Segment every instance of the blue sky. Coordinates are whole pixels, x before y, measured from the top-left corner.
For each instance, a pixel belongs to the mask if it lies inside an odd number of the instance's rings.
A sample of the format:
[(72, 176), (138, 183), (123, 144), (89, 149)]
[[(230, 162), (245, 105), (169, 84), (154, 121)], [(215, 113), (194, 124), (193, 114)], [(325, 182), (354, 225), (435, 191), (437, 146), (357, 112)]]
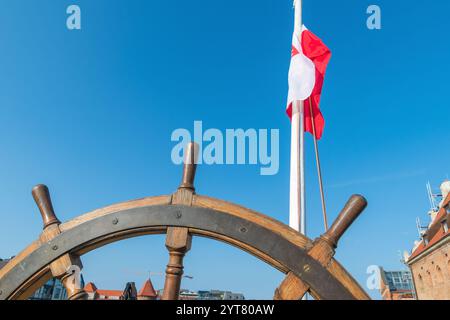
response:
[[(64, 221), (102, 206), (145, 196), (172, 193), (178, 185), (181, 168), (172, 164), (170, 154), (174, 143), (170, 141), (172, 130), (179, 128), (192, 129), (194, 120), (202, 120), (204, 128), (280, 128), (280, 172), (274, 176), (260, 176), (258, 166), (200, 166), (196, 182), (197, 192), (239, 203), (288, 223), (289, 154), (290, 124), (284, 113), (293, 19), (292, 0), (229, 1), (118, 1), (49, 1), (1, 0), (0, 21), (0, 256), (7, 257), (15, 254), (36, 238), (41, 230), (41, 219), (29, 192), (36, 183), (45, 183), (50, 187), (57, 215)], [(410, 250), (416, 237), (415, 218), (419, 215), (425, 222), (428, 208), (425, 183), (429, 180), (436, 189), (447, 176), (450, 151), (446, 146), (450, 109), (447, 102), (450, 47), (448, 38), (450, 3), (435, 0), (421, 7), (405, 0), (346, 1), (304, 0), (304, 22), (333, 52), (321, 101), (326, 126), (320, 146), (329, 215), (332, 220), (352, 193), (362, 193), (369, 201), (369, 207), (341, 241), (337, 257), (363, 285), (368, 265), (382, 265), (387, 269), (401, 268), (397, 250)], [(195, 238), (191, 252), (185, 257), (186, 273), (195, 277), (182, 285), (191, 289), (222, 289), (242, 292), (249, 298), (270, 298), (283, 275), (256, 259), (234, 248), (209, 240)], [(163, 236), (136, 238), (108, 246), (83, 256), (85, 278), (106, 289), (121, 289), (127, 281), (135, 281), (139, 287), (149, 272), (163, 272), (167, 261)], [(306, 147), (308, 230), (310, 237), (318, 236), (323, 230), (315, 169), (312, 140), (308, 135)], [(66, 27), (66, 7), (71, 4), (80, 5), (82, 12), (82, 31), (69, 31)], [(371, 31), (366, 28), (366, 7), (375, 3), (382, 8), (382, 31)], [(151, 278), (158, 289), (164, 284), (161, 275)]]

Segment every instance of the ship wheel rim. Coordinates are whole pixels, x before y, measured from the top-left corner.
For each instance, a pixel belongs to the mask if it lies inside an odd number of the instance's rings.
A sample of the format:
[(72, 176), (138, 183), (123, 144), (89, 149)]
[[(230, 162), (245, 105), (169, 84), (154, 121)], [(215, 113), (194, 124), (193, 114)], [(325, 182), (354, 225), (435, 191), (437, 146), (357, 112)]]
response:
[[(186, 227), (192, 235), (206, 237), (232, 245), (251, 254), (275, 268), (285, 273), (292, 272), (310, 286), (317, 299), (355, 299), (364, 297), (363, 290), (355, 289), (355, 280), (333, 258), (330, 263), (335, 265), (335, 270), (329, 270), (307, 254), (307, 249), (312, 246), (312, 241), (280, 222), (264, 215), (225, 201), (202, 196), (194, 195), (192, 206), (170, 204), (171, 196), (152, 197), (119, 204), (93, 211), (60, 225), (61, 234), (47, 242), (36, 241), (29, 247), (36, 246), (30, 250), (25, 249), (11, 265), (0, 271), (0, 287), (2, 292), (0, 299), (11, 299), (24, 298), (23, 293), (35, 282), (49, 276), (49, 264), (68, 252), (81, 255), (111, 243), (134, 237), (153, 234), (164, 234), (168, 227)], [(346, 277), (348, 281), (353, 282), (352, 290), (335, 277), (337, 273)], [(265, 241), (258, 241), (258, 236), (265, 236)], [(224, 210), (224, 205), (229, 210)]]

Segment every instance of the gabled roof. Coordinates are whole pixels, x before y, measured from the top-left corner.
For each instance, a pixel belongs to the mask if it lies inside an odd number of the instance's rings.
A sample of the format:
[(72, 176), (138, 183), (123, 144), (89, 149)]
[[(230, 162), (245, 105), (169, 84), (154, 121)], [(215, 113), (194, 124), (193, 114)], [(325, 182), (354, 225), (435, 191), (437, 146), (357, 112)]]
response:
[(450, 234), (447, 230), (446, 234), (443, 229), (440, 229), (429, 242), (426, 246), (423, 241), (423, 239), (419, 245), (408, 259), (408, 261), (410, 261), (431, 247), (445, 238), (450, 235)]
[[(426, 246), (423, 239), (414, 251), (413, 251), (411, 255), (408, 259), (409, 262), (431, 247), (445, 238), (450, 234), (447, 230), (445, 233), (442, 227), (442, 223), (448, 216), (447, 207), (450, 206), (450, 195), (449, 193), (442, 203), (442, 205), (433, 222), (429, 227), (426, 232), (429, 240)], [(449, 224), (449, 221), (446, 221), (447, 225)]]
[(154, 288), (150, 279), (148, 279), (143, 285), (139, 292), (138, 291), (138, 296), (143, 297), (156, 297), (157, 295), (157, 294)]
[(97, 289), (97, 288), (93, 282), (89, 282), (88, 285), (87, 283), (84, 289), (87, 292), (92, 293), (98, 290)]

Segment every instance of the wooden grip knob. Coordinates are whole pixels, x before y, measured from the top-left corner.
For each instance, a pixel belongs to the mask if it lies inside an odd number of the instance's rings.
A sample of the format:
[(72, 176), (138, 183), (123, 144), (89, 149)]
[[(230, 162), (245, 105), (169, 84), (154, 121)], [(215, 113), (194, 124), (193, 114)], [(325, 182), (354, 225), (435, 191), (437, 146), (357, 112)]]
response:
[(322, 237), (329, 242), (332, 246), (336, 247), (339, 240), (345, 232), (367, 206), (367, 200), (363, 196), (359, 195), (353, 195), (348, 201), (345, 206), (336, 219), (331, 227)]
[(199, 147), (197, 143), (192, 142), (187, 145), (186, 151), (183, 170), (182, 181), (180, 188), (185, 188), (195, 190), (194, 183), (195, 176), (198, 157)]
[(39, 184), (32, 189), (32, 194), (35, 201), (40, 211), (43, 221), (44, 225), (44, 229), (50, 225), (57, 223), (58, 225), (60, 222), (54, 212), (53, 206), (52, 204), (48, 187), (42, 184)]

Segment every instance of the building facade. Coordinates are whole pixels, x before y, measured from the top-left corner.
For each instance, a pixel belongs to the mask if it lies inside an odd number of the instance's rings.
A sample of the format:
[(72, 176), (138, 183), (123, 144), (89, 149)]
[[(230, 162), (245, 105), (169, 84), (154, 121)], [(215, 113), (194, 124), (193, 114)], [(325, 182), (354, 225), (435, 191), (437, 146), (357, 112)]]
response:
[[(193, 291), (185, 289), (180, 289), (179, 300), (245, 300), (244, 295), (240, 293), (234, 293), (229, 291), (215, 290), (211, 290), (207, 291), (205, 290)], [(163, 289), (157, 291), (158, 299), (160, 299), (163, 295)]]
[(116, 290), (98, 289), (93, 282), (89, 282), (84, 288), (84, 289), (88, 295), (88, 300), (157, 300), (157, 294), (153, 287), (152, 283), (150, 279), (147, 279), (144, 283), (138, 293), (134, 282), (128, 282), (123, 290)]
[(67, 294), (66, 290), (61, 282), (57, 279), (54, 278), (50, 280), (36, 291), (29, 299), (30, 300), (67, 300)]
[(409, 271), (386, 271), (380, 266), (380, 292), (383, 300), (415, 300), (415, 292), (411, 272)]
[(184, 289), (182, 289), (181, 291), (180, 289), (179, 300), (198, 300), (199, 295), (198, 292), (188, 290)]
[(245, 298), (243, 294), (239, 293), (235, 293), (228, 291), (215, 290), (212, 290), (208, 291), (198, 291), (198, 300), (245, 300)]
[(430, 212), (431, 221), (427, 228), (422, 231), (422, 236), (421, 240), (416, 242), (411, 254), (406, 261), (411, 270), (418, 300), (450, 300), (450, 259), (449, 255), (450, 251), (449, 221), (450, 205), (450, 182), (446, 181), (441, 186), (441, 192), (442, 200), (437, 209)]

